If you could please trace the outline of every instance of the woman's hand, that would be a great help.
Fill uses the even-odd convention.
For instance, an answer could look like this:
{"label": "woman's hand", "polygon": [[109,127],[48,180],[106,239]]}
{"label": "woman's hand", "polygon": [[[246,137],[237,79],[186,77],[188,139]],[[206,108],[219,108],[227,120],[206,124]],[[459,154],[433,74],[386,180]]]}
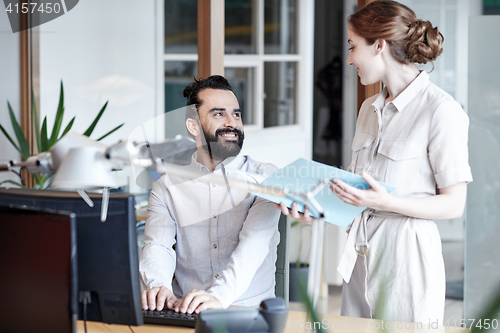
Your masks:
{"label": "woman's hand", "polygon": [[281,202],[279,205],[275,203],[272,204],[278,209],[281,210],[284,215],[293,217],[295,219],[302,223],[309,225],[311,225],[313,221],[313,217],[310,214],[309,208],[306,204],[304,208],[304,213],[302,213],[298,212],[297,207],[297,203],[294,201],[292,204],[292,208],[290,209],[286,206],[284,202]]}
{"label": "woman's hand", "polygon": [[414,198],[406,197],[398,197],[390,195],[385,188],[376,181],[368,173],[363,172],[362,176],[372,188],[365,190],[358,189],[343,182],[337,179],[330,183],[330,189],[343,201],[354,206],[376,208],[406,216],[424,219],[452,219],[461,217],[465,206],[467,190],[465,181],[444,188],[440,188],[437,194],[425,197]]}
{"label": "woman's hand", "polygon": [[330,180],[330,189],[343,201],[348,204],[360,207],[365,207],[378,208],[384,210],[390,198],[390,196],[384,186],[378,183],[375,179],[365,172],[363,172],[362,176],[371,187],[370,189],[364,190],[353,187],[338,179]]}

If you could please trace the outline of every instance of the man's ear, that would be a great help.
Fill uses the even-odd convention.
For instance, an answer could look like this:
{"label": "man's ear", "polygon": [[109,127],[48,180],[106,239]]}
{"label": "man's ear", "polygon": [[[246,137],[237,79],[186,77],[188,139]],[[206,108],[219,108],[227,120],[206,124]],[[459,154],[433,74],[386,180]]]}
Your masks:
{"label": "man's ear", "polygon": [[186,121],[186,127],[190,134],[191,134],[195,137],[198,137],[200,134],[200,128],[197,120],[192,118],[187,118]]}

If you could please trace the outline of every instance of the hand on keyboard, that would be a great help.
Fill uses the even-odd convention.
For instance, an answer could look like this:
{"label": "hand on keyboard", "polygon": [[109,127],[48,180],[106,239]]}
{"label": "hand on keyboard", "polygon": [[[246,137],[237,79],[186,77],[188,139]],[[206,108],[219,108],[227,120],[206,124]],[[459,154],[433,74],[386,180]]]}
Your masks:
{"label": "hand on keyboard", "polygon": [[144,323],[159,324],[163,325],[182,326],[190,327],[194,328],[199,314],[195,314],[179,313],[174,311],[170,309],[166,309],[159,311],[143,310],[143,315]]}
{"label": "hand on keyboard", "polygon": [[205,310],[210,309],[222,309],[223,307],[221,302],[215,297],[204,291],[194,289],[180,299],[175,302],[173,306],[174,310],[183,313],[198,313]]}
{"label": "hand on keyboard", "polygon": [[165,307],[168,309],[174,309],[174,305],[178,300],[170,290],[163,286],[161,287],[156,287],[146,291],[141,291],[142,309],[145,310],[155,310],[162,311]]}

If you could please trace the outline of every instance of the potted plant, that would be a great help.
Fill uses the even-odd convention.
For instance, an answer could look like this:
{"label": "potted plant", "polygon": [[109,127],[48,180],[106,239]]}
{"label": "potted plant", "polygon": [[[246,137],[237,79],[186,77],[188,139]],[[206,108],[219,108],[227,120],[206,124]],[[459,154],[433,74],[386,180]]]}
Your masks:
{"label": "potted plant", "polygon": [[[297,247],[298,251],[297,257],[295,262],[290,262],[290,267],[289,274],[290,278],[289,285],[289,300],[292,301],[304,301],[304,300],[300,291],[300,284],[307,284],[309,264],[303,261],[302,256],[304,239],[305,235],[304,234],[305,228],[310,228],[310,226],[304,224],[297,221],[293,221],[290,226],[291,228],[295,228],[299,230],[299,235]],[[306,252],[309,253],[310,249]]]}
{"label": "potted plant", "polygon": [[[49,137],[48,132],[47,117],[44,118],[41,128],[39,125],[37,110],[33,94],[32,95],[32,105],[33,133],[36,140],[38,153],[49,151],[54,144],[71,129],[75,120],[75,117],[72,118],[60,135],[64,113],[64,93],[63,84],[61,80],[59,102],[52,131]],[[16,119],[10,103],[7,101],[11,123],[16,137],[17,143],[11,138],[3,126],[0,123],[0,130],[6,137],[14,147],[21,155],[21,157],[25,160],[36,153],[29,149],[26,138],[19,124]],[[47,176],[37,174],[33,175],[35,183],[34,189],[44,189],[50,186],[51,180],[53,175]],[[106,102],[91,124],[82,135],[90,136],[98,123],[109,102]],[[123,126],[124,122],[111,130],[96,140],[100,141]],[[0,181],[0,186],[4,183],[10,183],[24,188],[23,180],[21,177],[21,184],[12,180]]]}

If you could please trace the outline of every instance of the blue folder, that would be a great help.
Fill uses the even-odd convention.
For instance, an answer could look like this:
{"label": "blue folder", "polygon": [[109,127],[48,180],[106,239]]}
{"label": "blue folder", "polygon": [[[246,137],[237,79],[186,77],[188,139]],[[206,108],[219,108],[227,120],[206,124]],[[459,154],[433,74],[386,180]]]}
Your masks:
{"label": "blue folder", "polygon": [[[321,180],[326,179],[330,180],[339,179],[350,185],[360,189],[367,189],[371,186],[360,176],[344,170],[306,159],[301,158],[279,170],[261,182],[262,185],[270,186],[276,189],[283,189],[287,188],[291,191],[301,193],[305,193],[313,189]],[[317,202],[323,209],[325,215],[323,220],[341,227],[346,227],[359,214],[367,207],[358,207],[347,204],[342,201],[332,192],[327,183],[314,197]],[[300,199],[292,196],[285,198],[253,192],[251,193],[276,203],[284,202],[290,208],[293,201],[297,201],[297,207],[300,212],[304,212],[304,202],[300,202]],[[319,212],[308,204],[312,216],[319,217]],[[394,191],[395,187],[380,183],[386,188],[388,192]]]}

